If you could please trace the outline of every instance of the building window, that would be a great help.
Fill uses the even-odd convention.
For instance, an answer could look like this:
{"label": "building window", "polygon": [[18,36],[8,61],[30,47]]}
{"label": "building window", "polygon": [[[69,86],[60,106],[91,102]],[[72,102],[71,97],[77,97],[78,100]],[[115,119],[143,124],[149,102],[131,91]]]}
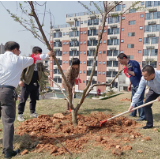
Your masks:
{"label": "building window", "polygon": [[103,73],[104,76],[105,74],[105,72],[101,72]]}
{"label": "building window", "polygon": [[100,45],[102,42],[103,41],[100,41]]}
{"label": "building window", "polygon": [[99,64],[101,64],[101,61],[99,61]]}
{"label": "building window", "polygon": [[84,41],[84,44],[86,44],[86,41]]}
{"label": "building window", "polygon": [[63,32],[63,36],[65,36],[65,32]]}
{"label": "building window", "polygon": [[134,48],[134,44],[129,44],[128,43],[127,48]]}
{"label": "building window", "polygon": [[154,6],[160,6],[160,1],[154,1]]}
{"label": "building window", "polygon": [[99,54],[101,54],[101,51],[99,51]]}
{"label": "building window", "polygon": [[120,53],[123,53],[123,51],[120,51]]}
{"label": "building window", "polygon": [[65,64],[65,61],[63,61],[63,64]]}
{"label": "building window", "polygon": [[65,53],[68,54],[68,52]]}
{"label": "building window", "polygon": [[138,50],[138,53],[141,53],[141,50]]}
{"label": "building window", "polygon": [[79,22],[82,24],[83,24],[83,21]]}
{"label": "building window", "polygon": [[126,18],[123,16],[122,19],[123,20]]}
{"label": "building window", "polygon": [[129,25],[135,25],[136,23],[136,21],[134,19],[133,21],[129,21]]}
{"label": "building window", "polygon": [[141,2],[141,5],[144,5],[144,2]]}
{"label": "building window", "polygon": [[52,61],[49,62],[52,63]]}
{"label": "building window", "polygon": [[122,8],[125,8],[125,4],[124,5],[123,3]]}
{"label": "building window", "polygon": [[82,72],[83,71],[79,71],[80,75]]}
{"label": "building window", "polygon": [[66,44],[69,44],[69,42],[66,42]]}
{"label": "building window", "polygon": [[87,23],[86,19],[84,22],[85,23]]}
{"label": "building window", "polygon": [[124,28],[121,28],[121,31],[124,31]]}
{"label": "building window", "polygon": [[142,38],[139,38],[139,42],[142,42]]}
{"label": "building window", "polygon": [[108,17],[108,24],[117,23],[121,22],[120,21],[120,16],[115,16],[117,17]]}
{"label": "building window", "polygon": [[146,5],[144,6],[148,7],[152,7],[153,5],[153,1],[146,1]]}
{"label": "building window", "polygon": [[106,41],[106,40],[104,40],[103,42],[105,45]]}
{"label": "building window", "polygon": [[82,51],[80,51],[80,54],[82,54]]}
{"label": "building window", "polygon": [[82,82],[85,83],[85,81]]}
{"label": "building window", "polygon": [[129,13],[135,13],[136,11],[136,9],[134,7],[133,9],[129,9]]}
{"label": "building window", "polygon": [[67,33],[66,31],[66,35],[69,35],[68,31]]}
{"label": "building window", "polygon": [[80,61],[80,64],[82,64],[82,61]]}
{"label": "building window", "polygon": [[115,11],[121,11],[121,4],[120,4],[115,7]]}
{"label": "building window", "polygon": [[83,31],[81,31],[80,34],[83,34]]}
{"label": "building window", "polygon": [[65,62],[68,64],[68,61]]}
{"label": "building window", "polygon": [[63,45],[65,45],[65,42],[63,42]]}
{"label": "building window", "polygon": [[52,72],[52,70],[49,71]]}
{"label": "building window", "polygon": [[144,31],[147,32],[158,32],[159,30],[159,24],[157,25],[146,25]]}
{"label": "building window", "polygon": [[103,61],[103,64],[105,64],[105,61]]}
{"label": "building window", "polygon": [[140,26],[140,30],[143,30],[143,28],[144,27]]}
{"label": "building window", "polygon": [[82,62],[85,64],[86,64],[86,61]]}
{"label": "building window", "polygon": [[101,73],[102,72],[98,72],[99,76]]}
{"label": "building window", "polygon": [[129,37],[135,36],[135,32],[129,32],[128,34],[128,38]]}
{"label": "building window", "polygon": [[86,54],[85,50],[84,53],[85,54]]}
{"label": "building window", "polygon": [[85,73],[85,71],[82,72]]}
{"label": "building window", "polygon": [[62,53],[65,54],[65,52]]}
{"label": "building window", "polygon": [[103,51],[103,54],[106,54],[106,51]]}
{"label": "building window", "polygon": [[82,44],[82,41],[80,41],[80,44]]}
{"label": "building window", "polygon": [[104,33],[106,33],[106,30],[104,30]]}
{"label": "building window", "polygon": [[107,67],[112,67],[112,61],[107,61]]}
{"label": "building window", "polygon": [[142,14],[140,16],[142,19],[144,15]]}
{"label": "building window", "polygon": [[125,42],[123,41],[125,40],[121,39],[121,43]]}
{"label": "building window", "polygon": [[84,31],[84,34],[86,34],[86,31]]}

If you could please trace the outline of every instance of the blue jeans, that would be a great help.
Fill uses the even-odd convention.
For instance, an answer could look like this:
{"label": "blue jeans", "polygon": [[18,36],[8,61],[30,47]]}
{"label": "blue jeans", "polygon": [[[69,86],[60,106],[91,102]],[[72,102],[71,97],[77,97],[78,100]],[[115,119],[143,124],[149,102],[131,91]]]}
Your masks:
{"label": "blue jeans", "polygon": [[[143,104],[144,95],[145,89],[144,90],[141,95],[138,102],[136,103],[135,107],[139,106]],[[138,109],[139,114],[139,118],[141,119],[145,119],[144,107]],[[138,88],[138,86],[134,87],[132,89],[132,95],[131,99],[132,99]],[[134,110],[130,115],[135,117],[137,113],[137,110]]]}

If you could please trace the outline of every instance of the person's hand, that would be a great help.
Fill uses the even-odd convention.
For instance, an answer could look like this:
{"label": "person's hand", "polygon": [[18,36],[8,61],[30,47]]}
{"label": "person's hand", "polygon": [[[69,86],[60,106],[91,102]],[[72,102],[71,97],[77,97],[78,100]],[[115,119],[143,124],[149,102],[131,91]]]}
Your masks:
{"label": "person's hand", "polygon": [[130,106],[128,110],[130,112],[132,112],[132,109],[135,107]]}
{"label": "person's hand", "polygon": [[52,51],[49,51],[48,53],[49,57],[54,56],[56,54]]}
{"label": "person's hand", "polygon": [[131,91],[131,85],[129,85],[127,89],[129,90],[127,91]]}
{"label": "person's hand", "polygon": [[48,80],[52,80],[51,76],[48,76]]}
{"label": "person's hand", "polygon": [[19,86],[23,87],[24,84],[23,81],[19,81]]}
{"label": "person's hand", "polygon": [[156,99],[158,99],[159,102],[160,100],[160,96]]}

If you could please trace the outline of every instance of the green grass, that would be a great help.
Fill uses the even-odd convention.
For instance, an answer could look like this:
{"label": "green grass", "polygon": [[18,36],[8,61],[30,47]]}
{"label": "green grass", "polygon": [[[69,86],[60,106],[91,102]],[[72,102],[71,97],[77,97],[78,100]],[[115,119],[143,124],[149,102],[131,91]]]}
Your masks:
{"label": "green grass", "polygon": [[[75,159],[127,159],[159,159],[160,157],[159,146],[160,148],[160,132],[157,131],[157,132],[152,129],[146,130],[139,129],[138,132],[140,132],[144,137],[148,135],[151,139],[151,141],[141,141],[141,138],[137,139],[130,144],[132,146],[132,150],[126,151],[125,150],[124,154],[119,157],[115,156],[111,154],[111,151],[107,151],[103,150],[103,148],[96,146],[92,145],[92,142],[88,143],[85,147],[87,151],[82,153],[74,154],[71,156],[67,153],[63,155],[55,157],[46,152],[47,153],[33,153],[29,152],[29,153],[23,156],[19,155],[14,158],[19,159],[61,159],[65,158],[70,159],[70,158]],[[120,101],[120,99],[125,98],[130,98],[131,94],[129,93],[125,93],[127,94],[122,94],[112,98],[105,100],[98,100],[86,99],[79,111],[79,114],[83,114],[85,115],[89,114],[94,111],[103,112],[106,114],[111,114],[112,112],[115,116],[117,114],[128,110],[130,103],[131,102],[124,102]],[[39,115],[42,114],[46,114],[51,115],[55,113],[60,113],[65,111],[66,109],[66,101],[62,99],[57,99],[55,100],[41,100],[37,102],[37,106],[36,111]],[[33,143],[28,135],[21,136],[15,135],[14,140],[14,147],[15,149],[28,143]],[[160,128],[160,114],[159,110],[160,110],[158,101],[153,105],[152,110],[153,108],[154,125],[156,128]],[[26,119],[30,119],[29,106],[29,101],[27,101],[25,109],[24,116]],[[2,131],[1,133],[0,131],[0,149],[2,149]],[[19,123],[16,119],[15,122],[15,127],[19,126],[20,122]],[[144,121],[139,123],[143,126],[144,126],[146,122]],[[74,99],[74,104],[77,104],[78,100],[79,99]],[[0,127],[2,130],[2,120],[0,120]],[[141,150],[144,152],[142,153],[137,153],[137,150]],[[124,116],[129,117],[129,113]],[[3,158],[3,155],[0,155],[0,158]],[[130,118],[133,119],[138,119],[136,118]]]}

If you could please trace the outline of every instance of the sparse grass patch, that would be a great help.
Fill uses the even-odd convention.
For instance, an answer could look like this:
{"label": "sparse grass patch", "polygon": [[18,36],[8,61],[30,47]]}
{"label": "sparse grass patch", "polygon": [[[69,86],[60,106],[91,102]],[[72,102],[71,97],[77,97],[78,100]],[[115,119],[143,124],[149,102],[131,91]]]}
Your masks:
{"label": "sparse grass patch", "polygon": [[[159,145],[160,147],[160,138],[159,134],[160,128],[160,112],[159,103],[157,102],[152,106],[153,112],[154,122],[154,126],[158,130],[151,129],[145,130],[139,129],[138,131],[144,136],[135,140],[130,143],[132,150],[125,151],[121,156],[114,156],[111,152],[111,150],[103,150],[103,148],[99,146],[94,146],[92,141],[89,141],[85,147],[86,152],[74,154],[71,156],[67,153],[56,157],[49,154],[49,152],[41,153],[33,153],[29,152],[29,153],[23,156],[19,155],[14,158],[19,159],[61,159],[65,158],[70,159],[160,159]],[[130,102],[123,102],[119,100],[126,98],[130,98],[132,93],[125,93],[127,94],[122,94],[112,98],[105,100],[98,100],[86,99],[79,111],[79,114],[89,114],[92,112],[103,112],[106,114],[112,114],[116,115],[117,114],[125,111],[129,109]],[[36,111],[39,115],[42,114],[52,115],[55,113],[63,113],[66,108],[66,101],[63,99],[57,99],[55,100],[41,100],[37,102],[37,106]],[[14,140],[14,149],[19,147],[23,150],[24,149],[33,150],[34,146],[39,143],[38,139],[35,144],[32,144],[32,140],[29,135],[26,134],[22,136],[15,135]],[[27,101],[25,109],[24,116],[26,119],[30,119],[29,101]],[[0,133],[0,149],[2,149],[2,136],[3,130]],[[142,139],[148,135],[151,139],[150,141],[145,141]],[[21,124],[15,119],[15,128]],[[80,100],[74,99],[74,106]],[[143,121],[139,123],[143,126],[147,122]],[[109,138],[116,139],[111,133]],[[2,120],[0,120],[0,127],[2,130]],[[142,150],[142,153],[137,153],[137,150]],[[129,113],[124,116],[129,117]],[[138,119],[138,117],[134,118],[130,117],[132,119]],[[0,155],[0,158],[3,158],[3,155]]]}

